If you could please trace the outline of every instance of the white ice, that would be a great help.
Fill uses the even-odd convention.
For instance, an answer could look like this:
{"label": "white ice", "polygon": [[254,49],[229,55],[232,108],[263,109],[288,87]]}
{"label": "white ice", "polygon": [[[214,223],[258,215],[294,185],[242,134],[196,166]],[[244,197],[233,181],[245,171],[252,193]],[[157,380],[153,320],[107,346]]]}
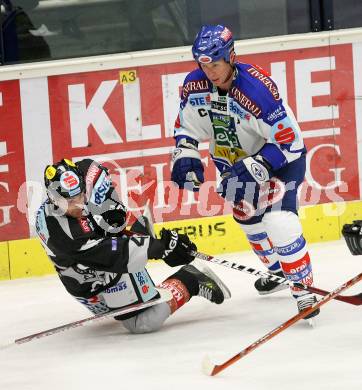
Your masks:
{"label": "white ice", "polygon": [[[233,298],[219,306],[197,297],[171,317],[160,332],[143,335],[131,335],[117,322],[110,319],[6,349],[0,351],[0,390],[93,390],[129,389],[160,390],[220,389],[269,390],[362,390],[362,307],[334,301],[323,306],[315,328],[310,328],[303,319],[216,376],[207,378],[201,371],[201,363],[205,354],[209,354],[212,360],[219,363],[234,355],[296,313],[296,304],[286,290],[265,297],[258,296],[253,286],[255,277],[213,264],[213,269],[228,283]],[[55,276],[0,282],[1,311],[0,344],[43,330],[87,317],[89,313],[66,293]],[[331,290],[362,271],[362,257],[351,256],[342,240],[309,246],[313,261],[316,287]],[[262,269],[261,263],[250,251],[237,254],[219,256]],[[151,264],[149,270],[157,283],[174,271],[163,264]],[[362,292],[362,282],[344,293],[349,295]]]}

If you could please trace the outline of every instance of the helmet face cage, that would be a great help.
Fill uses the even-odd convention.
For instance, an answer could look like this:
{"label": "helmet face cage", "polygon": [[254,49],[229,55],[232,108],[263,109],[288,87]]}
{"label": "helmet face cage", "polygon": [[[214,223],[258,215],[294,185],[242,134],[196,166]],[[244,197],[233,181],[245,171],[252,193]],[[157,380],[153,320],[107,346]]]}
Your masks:
{"label": "helmet face cage", "polygon": [[192,49],[193,56],[196,61],[201,64],[209,63],[223,59],[227,62],[230,62],[230,55],[234,48],[234,42],[232,34],[228,28],[221,25],[204,25],[200,30],[195,39]]}
{"label": "helmet face cage", "polygon": [[57,163],[46,167],[44,173],[44,181],[48,197],[55,204],[61,197],[66,199],[74,197],[85,191],[85,186],[83,176],[75,164],[70,160],[64,159]]}

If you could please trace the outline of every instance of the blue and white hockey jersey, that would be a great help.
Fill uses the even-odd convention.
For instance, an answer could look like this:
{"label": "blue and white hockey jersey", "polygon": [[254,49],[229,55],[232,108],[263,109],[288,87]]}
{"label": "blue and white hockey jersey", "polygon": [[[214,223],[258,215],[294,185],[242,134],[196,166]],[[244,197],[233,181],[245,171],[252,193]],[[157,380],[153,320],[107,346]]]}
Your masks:
{"label": "blue and white hockey jersey", "polygon": [[289,106],[283,102],[279,94],[277,86],[265,71],[253,65],[242,63],[236,63],[234,79],[228,93],[221,91],[211,83],[201,69],[197,69],[188,74],[183,84],[179,114],[175,126],[175,136],[177,143],[183,138],[190,138],[198,142],[209,141],[211,157],[221,173],[239,160],[249,156],[260,154],[267,161],[274,172],[286,166],[306,153],[300,128]]}

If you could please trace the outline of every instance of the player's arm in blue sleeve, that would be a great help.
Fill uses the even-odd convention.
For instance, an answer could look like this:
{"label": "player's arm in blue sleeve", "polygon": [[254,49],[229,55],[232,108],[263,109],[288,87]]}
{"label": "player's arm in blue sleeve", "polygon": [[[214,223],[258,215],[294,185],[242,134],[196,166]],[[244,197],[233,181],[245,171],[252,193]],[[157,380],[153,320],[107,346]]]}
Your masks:
{"label": "player's arm in blue sleeve", "polygon": [[273,101],[269,102],[267,109],[264,113],[262,119],[258,120],[260,129],[267,141],[257,154],[265,161],[272,171],[276,171],[284,167],[297,159],[306,152],[301,130],[292,111],[288,105],[282,103],[282,99],[279,101]]}
{"label": "player's arm in blue sleeve", "polygon": [[254,181],[260,185],[271,179],[275,174],[275,172],[301,157],[306,151],[303,140],[301,130],[296,120],[292,111],[287,104],[283,104],[282,99],[276,99],[271,93],[263,93],[262,97],[259,102],[262,106],[263,116],[257,120],[258,128],[254,129],[258,134],[265,138],[266,142],[260,150],[254,155],[246,158],[237,162],[228,170],[224,172],[224,178],[221,182],[218,192],[226,199],[236,202],[243,198],[243,191],[234,191],[233,186],[229,184],[234,180],[245,183]]}
{"label": "player's arm in blue sleeve", "polygon": [[[179,113],[175,124],[174,137],[176,141],[176,147],[173,152],[172,157],[173,166],[172,167],[171,180],[177,184],[180,188],[184,188],[195,191],[198,191],[200,184],[204,182],[204,169],[198,149],[199,142],[207,140],[209,136],[208,132],[211,127],[208,111],[208,96],[209,96],[207,80],[203,79],[203,72],[195,71],[186,76],[181,94],[181,99]],[[190,85],[197,85],[201,88],[195,94],[190,91]]]}

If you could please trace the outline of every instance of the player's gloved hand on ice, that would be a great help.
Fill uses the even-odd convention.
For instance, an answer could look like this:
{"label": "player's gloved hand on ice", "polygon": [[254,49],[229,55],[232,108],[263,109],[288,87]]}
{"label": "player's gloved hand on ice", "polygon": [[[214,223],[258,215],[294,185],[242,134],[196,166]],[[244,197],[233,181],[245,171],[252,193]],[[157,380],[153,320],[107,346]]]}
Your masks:
{"label": "player's gloved hand on ice", "polygon": [[266,182],[271,178],[270,170],[261,156],[249,157],[237,162],[222,173],[223,180],[221,182],[217,190],[220,195],[227,200],[237,203],[246,198],[252,202],[252,199],[254,195],[256,186]]}
{"label": "player's gloved hand on ice", "polygon": [[353,221],[353,224],[346,224],[343,226],[342,233],[344,237],[348,247],[352,255],[362,255],[362,222],[361,220],[360,220]]}
{"label": "player's gloved hand on ice", "polygon": [[183,234],[179,234],[175,231],[172,230],[162,229],[160,235],[160,239],[155,239],[150,247],[148,257],[150,258],[163,259],[169,266],[173,267],[187,264],[194,260],[194,256],[189,252],[198,250],[195,244],[191,242],[187,235]]}
{"label": "player's gloved hand on ice", "polygon": [[200,159],[200,155],[196,146],[183,139],[177,148],[175,148],[172,155],[173,167],[172,166],[171,180],[175,182],[181,189],[186,188],[187,190],[198,191],[200,186],[204,181],[204,168]]}

